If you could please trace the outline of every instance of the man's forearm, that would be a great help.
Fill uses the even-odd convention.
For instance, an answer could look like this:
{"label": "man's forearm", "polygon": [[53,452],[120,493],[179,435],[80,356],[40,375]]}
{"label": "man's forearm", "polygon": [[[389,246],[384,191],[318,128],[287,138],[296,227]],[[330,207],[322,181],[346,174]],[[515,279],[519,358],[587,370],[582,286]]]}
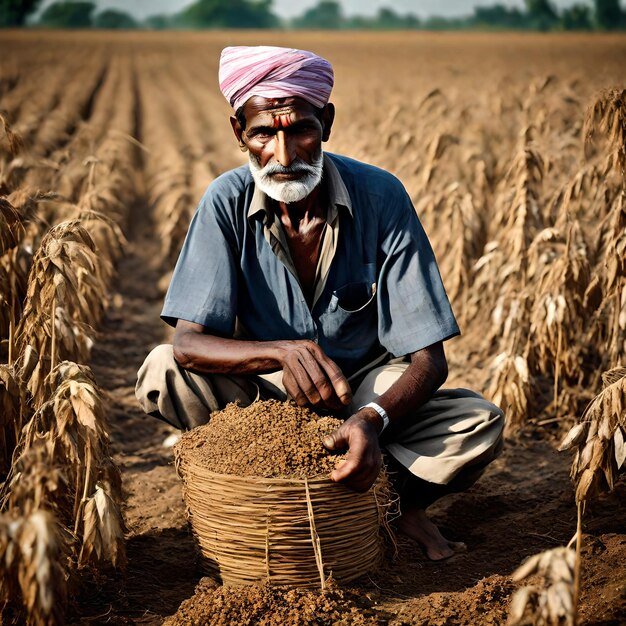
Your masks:
{"label": "man's forearm", "polygon": [[282,383],[288,395],[301,406],[308,404],[322,408],[339,411],[352,402],[352,393],[348,382],[338,366],[324,354],[323,350],[315,342],[308,340],[248,341],[219,337],[205,333],[204,326],[183,320],[178,320],[173,347],[175,360],[184,368],[204,373],[231,374],[258,374],[282,370]]}
{"label": "man's forearm", "polygon": [[[434,394],[445,381],[447,377],[447,364],[442,344],[441,342],[413,354],[409,366],[396,382],[375,401],[387,412],[391,424],[397,423],[431,399]],[[372,409],[368,409],[368,416],[378,428],[379,432],[382,427],[382,418]]]}
{"label": "man's forearm", "polygon": [[174,339],[174,355],[177,362],[184,368],[206,373],[235,374],[257,374],[280,369],[281,365],[278,357],[280,349],[275,342],[249,341],[224,338],[205,334],[189,328],[184,323],[181,328],[177,327]]}

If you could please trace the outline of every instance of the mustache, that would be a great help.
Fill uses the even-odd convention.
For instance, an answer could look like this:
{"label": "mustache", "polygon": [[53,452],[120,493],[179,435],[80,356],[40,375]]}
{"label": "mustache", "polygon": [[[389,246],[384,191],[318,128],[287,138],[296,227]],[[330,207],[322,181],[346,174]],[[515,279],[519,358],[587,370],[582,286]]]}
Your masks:
{"label": "mustache", "polygon": [[298,159],[288,166],[284,166],[279,163],[269,163],[261,169],[261,174],[265,176],[271,176],[277,174],[309,174],[317,172],[318,168],[314,165],[309,164],[299,159]]}

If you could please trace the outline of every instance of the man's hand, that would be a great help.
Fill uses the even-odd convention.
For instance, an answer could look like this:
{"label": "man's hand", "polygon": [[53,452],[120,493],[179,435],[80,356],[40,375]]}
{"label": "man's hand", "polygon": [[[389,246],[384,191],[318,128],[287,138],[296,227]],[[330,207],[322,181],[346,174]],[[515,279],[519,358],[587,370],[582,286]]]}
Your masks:
{"label": "man's hand", "polygon": [[333,471],[330,476],[331,480],[344,483],[353,490],[360,492],[365,492],[373,485],[379,474],[382,464],[382,457],[379,445],[377,428],[367,415],[367,409],[357,413],[344,422],[337,430],[323,439],[323,444],[328,450],[333,451],[347,448],[346,460]]}
{"label": "man's hand", "polygon": [[338,366],[324,354],[323,350],[314,341],[302,340],[280,342],[279,360],[283,370],[283,384],[286,390],[299,406],[310,404],[316,407],[328,409],[332,411],[340,411],[352,402],[352,393],[348,382]]}

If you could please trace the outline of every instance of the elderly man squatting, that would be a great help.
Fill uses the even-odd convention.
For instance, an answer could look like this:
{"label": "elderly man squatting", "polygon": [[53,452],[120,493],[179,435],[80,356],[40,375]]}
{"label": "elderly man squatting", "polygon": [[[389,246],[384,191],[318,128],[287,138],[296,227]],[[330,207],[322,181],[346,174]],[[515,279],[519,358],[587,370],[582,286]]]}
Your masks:
{"label": "elderly man squatting", "polygon": [[323,441],[328,450],[348,449],[346,460],[330,477],[360,491],[369,489],[381,469],[381,445],[391,460],[402,505],[398,528],[418,542],[431,560],[445,559],[465,546],[446,540],[424,512],[431,503],[448,493],[466,490],[502,449],[503,413],[473,391],[440,388],[448,376],[443,341],[459,333],[429,242],[404,187],[394,176],[378,168],[321,150],[330,135],[336,110],[329,101],[334,79],[331,64],[311,52],[263,46],[225,48],[220,61],[220,88],[236,112],[230,121],[241,150],[249,153],[249,164],[223,174],[209,186],[192,221],[165,300],[162,318],[175,327],[174,345],[153,349],[138,374],[137,396],[145,411],[185,430],[209,421],[211,412],[234,400],[246,405],[259,398],[293,399],[301,406],[308,405],[346,417],[342,426]]}

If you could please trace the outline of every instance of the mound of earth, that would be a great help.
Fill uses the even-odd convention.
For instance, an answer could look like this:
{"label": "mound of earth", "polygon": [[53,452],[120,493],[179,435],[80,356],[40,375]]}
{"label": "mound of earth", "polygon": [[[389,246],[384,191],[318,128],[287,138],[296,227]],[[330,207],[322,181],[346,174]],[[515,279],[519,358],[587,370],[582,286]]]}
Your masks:
{"label": "mound of earth", "polygon": [[193,596],[183,602],[175,615],[165,621],[163,626],[231,626],[235,624],[242,626],[305,626],[309,625],[322,626],[374,626],[381,623],[372,610],[358,606],[358,597],[348,591],[342,590],[331,582],[325,591],[321,591],[284,587],[272,587],[268,585],[243,587],[230,587],[218,586],[211,578],[205,578],[200,581]]}
{"label": "mound of earth", "polygon": [[301,408],[291,403],[272,400],[256,402],[245,408],[231,403],[223,410],[213,414],[209,423],[184,434],[177,447],[177,454],[182,455],[186,461],[216,473],[269,478],[281,477],[300,478],[328,475],[343,456],[328,452],[322,444],[322,439],[340,426],[342,422],[336,418],[320,416],[310,409]]}
{"label": "mound of earth", "polygon": [[490,624],[499,625],[507,623],[508,606],[511,594],[516,587],[510,579],[499,575],[494,575],[479,581],[474,587],[462,592],[450,593],[437,592],[407,601],[398,612],[395,618],[389,621],[390,626],[398,626],[406,624],[427,624],[431,626],[473,626],[478,624],[485,625]]}

